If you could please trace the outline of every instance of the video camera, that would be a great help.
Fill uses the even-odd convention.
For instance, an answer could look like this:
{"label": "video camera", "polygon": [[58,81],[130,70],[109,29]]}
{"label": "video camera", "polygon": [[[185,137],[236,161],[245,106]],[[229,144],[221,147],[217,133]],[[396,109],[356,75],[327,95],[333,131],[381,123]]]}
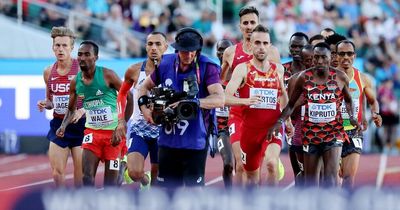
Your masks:
{"label": "video camera", "polygon": [[[149,100],[153,105],[153,110],[152,115],[153,121],[157,124],[174,124],[181,120],[189,120],[197,118],[199,105],[195,100],[190,100],[195,98],[199,90],[197,82],[197,79],[195,75],[190,75],[184,81],[184,87],[182,92],[178,92],[171,88],[167,87],[156,87],[151,90]],[[179,101],[181,102],[174,108],[168,106],[172,104]]]}

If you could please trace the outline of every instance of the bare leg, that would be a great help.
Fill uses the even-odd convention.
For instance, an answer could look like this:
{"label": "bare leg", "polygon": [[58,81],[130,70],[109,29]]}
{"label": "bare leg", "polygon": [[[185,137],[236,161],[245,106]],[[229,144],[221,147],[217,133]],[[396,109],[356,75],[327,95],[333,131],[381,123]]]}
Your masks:
{"label": "bare leg", "polygon": [[324,169],[324,179],[323,177],[324,182],[323,186],[326,187],[334,187],[338,185],[338,181],[337,177],[339,168],[339,163],[342,147],[334,147],[329,150],[323,153]]}
{"label": "bare leg", "polygon": [[63,148],[52,142],[50,142],[48,156],[49,154],[50,163],[52,170],[52,174],[56,187],[60,187],[65,186],[65,170],[69,153],[69,147]]}
{"label": "bare leg", "polygon": [[344,188],[351,189],[354,187],[355,177],[356,174],[358,169],[359,164],[360,154],[356,153],[352,153],[352,154],[345,156],[347,157],[342,158],[342,163],[343,175],[342,173],[343,181],[343,185],[342,185]]}
{"label": "bare leg", "polygon": [[246,179],[245,175],[242,161],[241,156],[240,142],[238,141],[232,144],[232,150],[234,155],[235,161],[235,181],[236,186],[243,186],[243,183],[244,185]]}
{"label": "bare leg", "polygon": [[83,175],[83,182],[84,186],[94,186],[95,182],[95,177],[97,170],[98,165],[100,160],[92,151],[85,149],[83,149],[82,161]]}
{"label": "bare leg", "polygon": [[83,176],[82,167],[82,148],[79,146],[71,148],[71,152],[74,166],[74,185],[77,187],[81,187],[83,184],[83,179],[82,181]]}
{"label": "bare leg", "polygon": [[266,180],[268,185],[272,186],[276,186],[278,183],[278,164],[281,148],[278,144],[274,143],[272,143],[268,145],[268,146],[265,153],[265,159],[267,171],[267,178]]}

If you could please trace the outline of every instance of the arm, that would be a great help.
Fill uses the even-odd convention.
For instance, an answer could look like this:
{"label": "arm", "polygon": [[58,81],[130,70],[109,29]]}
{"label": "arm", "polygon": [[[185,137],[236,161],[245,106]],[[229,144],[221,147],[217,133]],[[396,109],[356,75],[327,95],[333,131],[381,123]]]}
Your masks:
{"label": "arm", "polygon": [[376,98],[375,92],[371,82],[369,78],[365,74],[361,74],[361,79],[364,85],[364,87],[363,91],[366,97],[367,101],[367,102],[371,107],[371,115],[374,122],[377,127],[380,127],[382,124],[382,119],[379,113],[379,104]]}
{"label": "arm", "polygon": [[199,99],[200,105],[201,108],[210,109],[216,108],[219,107],[223,107],[225,102],[224,91],[221,84],[220,83],[217,83],[207,86],[207,91],[208,89],[209,95],[205,98]]}
{"label": "arm", "polygon": [[229,106],[238,105],[251,105],[259,103],[259,102],[262,99],[258,98],[260,97],[254,96],[250,98],[243,98],[235,97],[234,95],[244,81],[245,81],[247,73],[247,67],[245,63],[243,63],[238,65],[232,75],[232,77],[227,85],[226,89],[225,90],[225,105]]}
{"label": "arm", "polygon": [[[281,64],[277,64],[278,72],[278,78],[280,86],[282,93],[279,100],[280,100],[280,108],[284,107],[288,104],[289,98],[288,100],[288,96],[284,83],[284,68]],[[286,130],[289,137],[292,137],[294,133],[294,129],[292,123],[291,124],[291,119],[292,118],[288,117],[285,124],[286,126]]]}
{"label": "arm", "polygon": [[234,55],[235,46],[230,46],[225,50],[223,54],[223,58],[221,66],[221,76],[220,74],[221,80],[222,82],[226,82],[229,81],[228,74],[231,70],[231,65],[232,59],[233,53]]}
{"label": "arm", "polygon": [[51,66],[50,66],[46,68],[43,73],[43,78],[45,83],[46,89],[45,87],[46,93],[46,98],[43,100],[39,100],[37,103],[37,107],[40,112],[41,112],[45,109],[47,109],[49,110],[53,108],[53,104],[50,98],[50,93],[48,87],[47,89],[48,81],[51,71]]}
{"label": "arm", "polygon": [[[151,76],[148,76],[142,84],[140,85],[138,93],[138,98],[139,100],[142,96],[146,96],[148,91],[150,91],[154,86],[155,88],[155,84],[152,79]],[[141,111],[145,120],[150,123],[153,124],[155,124],[152,118],[152,110],[149,106],[145,104],[141,105],[139,103],[139,108]],[[152,75],[153,75],[157,72],[153,72]]]}
{"label": "arm", "polygon": [[350,92],[348,87],[349,85],[349,79],[345,73],[339,70],[337,70],[337,75],[340,80],[339,82],[342,83],[343,86],[342,91],[344,98],[346,108],[347,112],[348,113],[350,118],[349,119],[351,124],[356,127],[357,130],[360,130],[360,127],[357,121],[354,117],[354,113],[352,100]]}
{"label": "arm", "polygon": [[304,78],[303,74],[300,74],[298,78],[295,81],[294,88],[289,97],[289,101],[285,108],[283,110],[280,116],[280,117],[274,125],[268,130],[267,139],[271,139],[273,134],[277,135],[281,127],[283,122],[291,115],[294,110],[295,106],[298,102],[298,100],[301,100],[301,95],[303,91],[305,81]]}
{"label": "arm", "polygon": [[65,115],[62,123],[61,125],[58,129],[57,128],[56,135],[61,138],[65,135],[64,134],[66,128],[70,123],[72,119],[75,114],[77,101],[76,86],[76,76],[75,79],[71,80],[70,85],[69,94],[70,94],[69,98],[68,109]]}

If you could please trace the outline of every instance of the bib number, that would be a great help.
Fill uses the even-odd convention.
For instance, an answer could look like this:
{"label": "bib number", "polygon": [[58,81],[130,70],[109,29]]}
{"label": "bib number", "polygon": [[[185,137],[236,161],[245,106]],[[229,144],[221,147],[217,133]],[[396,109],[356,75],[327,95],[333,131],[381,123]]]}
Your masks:
{"label": "bib number", "polygon": [[113,122],[114,121],[111,109],[111,107],[107,106],[109,107],[105,107],[88,110],[86,113],[87,113],[87,119],[86,119],[88,124],[95,127],[103,127],[107,126]]}
{"label": "bib number", "polygon": [[277,89],[259,88],[250,88],[250,97],[256,96],[260,96],[262,101],[258,104],[254,105],[251,105],[250,108],[263,109],[270,109],[275,110],[277,105],[278,97],[278,91]]}
{"label": "bib number", "polygon": [[226,107],[220,108],[216,108],[216,116],[221,117],[228,117],[229,115],[229,108],[225,106]]}
{"label": "bib number", "polygon": [[61,115],[66,114],[66,112],[68,108],[69,99],[69,95],[53,95],[53,98],[54,112]]}
{"label": "bib number", "polygon": [[82,142],[84,144],[92,143],[93,141],[93,133],[88,133],[90,134],[85,135]]}
{"label": "bib number", "polygon": [[336,114],[337,114],[336,103],[332,102],[334,103],[323,103],[325,104],[319,103],[308,103],[308,111],[309,121],[315,123],[328,123],[335,120]]}
{"label": "bib number", "polygon": [[120,167],[120,161],[118,157],[116,160],[110,160],[109,164],[109,168],[110,170],[114,170],[118,171]]}
{"label": "bib number", "polygon": [[356,148],[362,149],[362,139],[360,138],[352,138],[353,143]]}

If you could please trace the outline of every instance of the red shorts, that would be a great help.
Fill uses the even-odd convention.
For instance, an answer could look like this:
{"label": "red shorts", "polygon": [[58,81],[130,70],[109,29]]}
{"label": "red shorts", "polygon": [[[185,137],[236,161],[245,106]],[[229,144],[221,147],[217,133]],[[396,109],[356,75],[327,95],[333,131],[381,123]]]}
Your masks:
{"label": "red shorts", "polygon": [[94,130],[87,127],[84,132],[84,137],[82,143],[82,148],[87,149],[91,151],[103,162],[106,160],[115,160],[118,158],[122,157],[126,154],[127,150],[126,143],[126,139],[122,140],[119,145],[115,146],[115,147],[111,145],[111,141],[113,132],[113,130]]}
{"label": "red shorts", "polygon": [[259,168],[262,162],[262,158],[264,158],[265,152],[268,145],[273,143],[277,144],[282,148],[282,135],[283,131],[282,127],[278,136],[273,136],[271,140],[267,141],[266,137],[269,128],[258,129],[242,128],[242,137],[240,142],[241,152],[241,156],[244,168],[247,171],[253,171]]}
{"label": "red shorts", "polygon": [[236,143],[234,142],[239,142],[242,136],[242,126],[243,120],[242,116],[240,116],[236,114],[230,114],[228,120],[228,125],[229,129],[230,139],[231,144]]}

